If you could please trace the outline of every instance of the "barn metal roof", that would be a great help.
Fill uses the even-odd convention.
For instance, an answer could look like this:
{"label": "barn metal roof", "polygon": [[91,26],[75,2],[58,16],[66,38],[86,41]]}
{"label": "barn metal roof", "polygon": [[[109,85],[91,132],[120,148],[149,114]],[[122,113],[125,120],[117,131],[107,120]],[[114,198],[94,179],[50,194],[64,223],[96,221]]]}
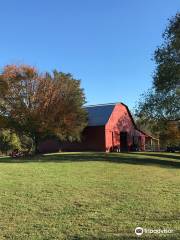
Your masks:
{"label": "barn metal roof", "polygon": [[114,108],[116,104],[117,103],[111,103],[107,104],[103,104],[97,105],[86,106],[85,109],[87,110],[88,114],[88,126],[101,126],[105,125],[108,121]]}

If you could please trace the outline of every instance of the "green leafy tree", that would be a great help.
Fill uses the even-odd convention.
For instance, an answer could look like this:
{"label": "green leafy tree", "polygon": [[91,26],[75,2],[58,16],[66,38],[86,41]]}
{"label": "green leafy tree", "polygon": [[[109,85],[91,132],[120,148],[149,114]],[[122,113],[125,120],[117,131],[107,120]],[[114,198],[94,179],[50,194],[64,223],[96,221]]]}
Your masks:
{"label": "green leafy tree", "polygon": [[21,147],[22,151],[27,152],[25,153],[29,153],[33,151],[33,142],[32,138],[26,135],[21,135],[19,136],[21,143]]}
{"label": "green leafy tree", "polygon": [[8,131],[6,130],[4,130],[0,132],[0,150],[2,153],[6,153],[7,155],[7,153],[11,148],[10,140],[11,136],[10,137],[10,133],[9,129]]}
{"label": "green leafy tree", "polygon": [[6,153],[6,155],[8,151],[10,151],[14,149],[19,149],[20,151],[21,147],[21,143],[19,138],[16,133],[13,132],[8,129],[3,129],[5,130],[1,130],[0,135],[0,150],[2,153]]}
{"label": "green leafy tree", "polygon": [[[169,23],[163,35],[164,41],[162,45],[157,48],[154,54],[154,58],[156,65],[156,69],[154,73],[153,80],[153,84],[152,88],[148,92],[143,95],[139,103],[138,108],[136,114],[140,117],[141,121],[145,122],[149,122],[151,126],[153,131],[159,134],[159,136],[165,136],[166,134],[166,139],[172,139],[170,128],[172,128],[172,121],[177,127],[178,130],[179,128],[180,110],[180,13],[177,13],[173,18],[169,20]],[[179,129],[174,137],[178,142],[179,137]],[[163,139],[163,137],[160,138]]]}
{"label": "green leafy tree", "polygon": [[4,67],[0,77],[7,85],[6,91],[0,91],[0,119],[6,127],[14,129],[19,133],[30,137],[33,141],[36,153],[38,150],[38,141],[44,136],[50,134],[57,136],[61,139],[76,139],[80,138],[80,134],[86,125],[86,113],[82,106],[85,102],[85,97],[83,89],[80,86],[80,81],[73,78],[72,74],[66,74],[61,72],[55,71],[53,73],[39,74],[37,70],[31,66],[23,65],[18,66],[14,65],[9,65]]}

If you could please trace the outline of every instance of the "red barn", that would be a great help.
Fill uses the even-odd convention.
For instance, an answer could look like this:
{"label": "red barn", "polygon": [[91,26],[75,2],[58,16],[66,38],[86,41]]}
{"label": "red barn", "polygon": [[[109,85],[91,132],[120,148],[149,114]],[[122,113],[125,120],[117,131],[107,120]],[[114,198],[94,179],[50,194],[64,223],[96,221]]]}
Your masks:
{"label": "red barn", "polygon": [[90,106],[87,106],[86,109],[88,113],[88,126],[84,130],[82,134],[82,138],[81,142],[60,142],[53,140],[47,140],[41,143],[39,147],[40,152],[50,152],[62,150],[63,151],[114,151],[114,150],[118,151],[145,150],[145,143],[146,139],[150,139],[148,135],[138,129],[128,108],[125,104],[121,103],[109,103],[111,104],[106,104]]}

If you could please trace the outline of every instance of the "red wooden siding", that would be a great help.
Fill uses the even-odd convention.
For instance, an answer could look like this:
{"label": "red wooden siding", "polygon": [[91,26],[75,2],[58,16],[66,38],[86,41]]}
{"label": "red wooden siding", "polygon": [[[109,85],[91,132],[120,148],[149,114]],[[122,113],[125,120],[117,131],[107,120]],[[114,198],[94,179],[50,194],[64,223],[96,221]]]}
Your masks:
{"label": "red wooden siding", "polygon": [[47,139],[45,140],[40,143],[38,149],[39,147],[39,152],[41,153],[45,153],[58,152],[60,148],[59,145],[59,141],[58,141],[54,139]]}
{"label": "red wooden siding", "polygon": [[64,142],[60,143],[60,149],[64,151],[104,151],[105,149],[105,130],[104,126],[98,126],[96,127],[86,127],[83,132],[81,142],[74,142],[72,143],[68,142]]}

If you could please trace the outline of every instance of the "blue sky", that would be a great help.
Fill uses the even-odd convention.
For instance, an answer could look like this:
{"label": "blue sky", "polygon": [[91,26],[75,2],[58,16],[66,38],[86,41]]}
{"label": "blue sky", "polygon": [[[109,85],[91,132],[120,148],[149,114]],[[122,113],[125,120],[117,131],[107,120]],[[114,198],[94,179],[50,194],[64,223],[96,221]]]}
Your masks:
{"label": "blue sky", "polygon": [[154,64],[151,59],[156,46],[162,43],[162,34],[167,23],[167,19],[176,13],[180,8],[180,0],[31,0],[27,1],[21,0],[1,0],[0,11],[0,67],[2,68],[5,64],[18,63],[24,63],[36,66],[41,71],[57,69],[64,72],[69,72],[82,81],[82,86],[85,90],[88,104],[104,103],[121,101],[133,108],[141,93],[146,90],[151,86]]}

